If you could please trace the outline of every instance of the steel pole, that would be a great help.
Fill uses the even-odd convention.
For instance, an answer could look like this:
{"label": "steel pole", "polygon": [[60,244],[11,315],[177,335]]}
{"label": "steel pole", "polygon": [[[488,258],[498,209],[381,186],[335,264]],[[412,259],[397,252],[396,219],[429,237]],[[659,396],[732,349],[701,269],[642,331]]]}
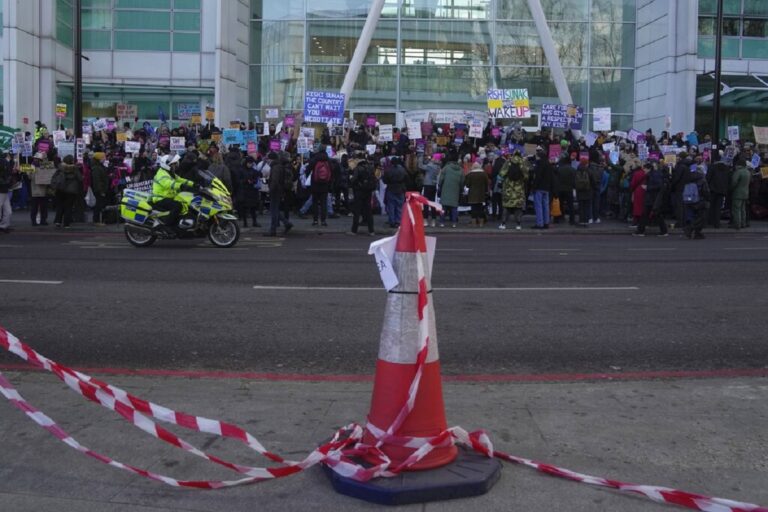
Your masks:
{"label": "steel pole", "polygon": [[360,37],[357,44],[342,86],[340,92],[345,95],[345,111],[359,74],[384,6],[386,0],[374,0],[372,4]]}
{"label": "steel pole", "polygon": [[81,22],[82,0],[75,0],[74,7],[74,80],[73,103],[73,113],[74,131],[76,138],[82,138],[82,121],[83,117],[82,108],[82,29]]}
{"label": "steel pole", "polygon": [[718,0],[717,7],[716,29],[715,50],[715,82],[713,102],[713,136],[712,134],[713,148],[712,155],[713,161],[718,159],[720,142],[721,89],[722,48],[723,24],[723,0]]}

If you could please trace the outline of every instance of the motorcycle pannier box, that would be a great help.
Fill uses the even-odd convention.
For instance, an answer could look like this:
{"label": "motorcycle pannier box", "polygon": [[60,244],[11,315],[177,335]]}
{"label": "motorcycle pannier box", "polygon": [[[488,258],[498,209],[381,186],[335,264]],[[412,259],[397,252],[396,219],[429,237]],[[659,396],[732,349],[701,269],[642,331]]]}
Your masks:
{"label": "motorcycle pannier box", "polygon": [[141,223],[145,222],[152,210],[151,202],[151,193],[129,189],[125,189],[124,194],[121,200],[121,216],[126,220]]}

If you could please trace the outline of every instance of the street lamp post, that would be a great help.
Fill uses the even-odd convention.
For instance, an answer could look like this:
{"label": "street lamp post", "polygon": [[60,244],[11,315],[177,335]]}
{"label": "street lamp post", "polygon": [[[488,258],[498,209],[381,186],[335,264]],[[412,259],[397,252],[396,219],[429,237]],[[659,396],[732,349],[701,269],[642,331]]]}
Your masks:
{"label": "street lamp post", "polygon": [[712,139],[713,141],[713,159],[717,159],[720,142],[720,134],[721,96],[721,78],[722,56],[723,17],[723,0],[718,0],[717,5],[715,52],[715,87],[713,101],[714,131]]}
{"label": "street lamp post", "polygon": [[82,121],[83,117],[82,106],[82,38],[81,15],[82,0],[75,0],[74,5],[74,78],[73,105],[74,132],[76,138],[82,138]]}

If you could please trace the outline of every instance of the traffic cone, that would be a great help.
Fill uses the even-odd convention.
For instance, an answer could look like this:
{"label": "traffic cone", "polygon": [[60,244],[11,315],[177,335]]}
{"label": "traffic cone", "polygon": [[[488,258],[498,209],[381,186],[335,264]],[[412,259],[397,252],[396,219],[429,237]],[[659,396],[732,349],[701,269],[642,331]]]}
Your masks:
{"label": "traffic cone", "polygon": [[[369,445],[377,445],[392,461],[391,467],[396,467],[413,454],[416,448],[404,445],[403,438],[428,438],[436,436],[447,429],[443,399],[434,310],[431,298],[431,280],[420,197],[408,193],[403,210],[392,267],[400,283],[388,295],[380,342],[372,400],[363,442]],[[435,468],[451,463],[457,457],[457,448],[452,444],[444,444],[436,447],[423,458],[406,470],[419,470]],[[419,352],[424,359],[423,370],[410,413],[407,409],[413,382],[418,370]],[[424,337],[428,337],[426,350],[421,350]],[[420,265],[422,279],[418,277]]]}

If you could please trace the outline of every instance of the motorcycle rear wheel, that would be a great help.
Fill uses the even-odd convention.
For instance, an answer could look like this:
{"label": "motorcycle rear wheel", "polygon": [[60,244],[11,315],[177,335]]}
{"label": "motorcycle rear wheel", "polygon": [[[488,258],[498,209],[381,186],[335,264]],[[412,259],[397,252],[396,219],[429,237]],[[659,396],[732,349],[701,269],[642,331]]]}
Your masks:
{"label": "motorcycle rear wheel", "polygon": [[240,229],[238,224],[236,221],[229,219],[219,219],[219,222],[212,222],[209,228],[208,237],[211,243],[218,248],[229,248],[234,246],[239,239],[240,233]]}
{"label": "motorcycle rear wheel", "polygon": [[156,241],[157,237],[142,230],[137,229],[127,224],[124,229],[125,235],[131,245],[142,248],[151,246]]}

